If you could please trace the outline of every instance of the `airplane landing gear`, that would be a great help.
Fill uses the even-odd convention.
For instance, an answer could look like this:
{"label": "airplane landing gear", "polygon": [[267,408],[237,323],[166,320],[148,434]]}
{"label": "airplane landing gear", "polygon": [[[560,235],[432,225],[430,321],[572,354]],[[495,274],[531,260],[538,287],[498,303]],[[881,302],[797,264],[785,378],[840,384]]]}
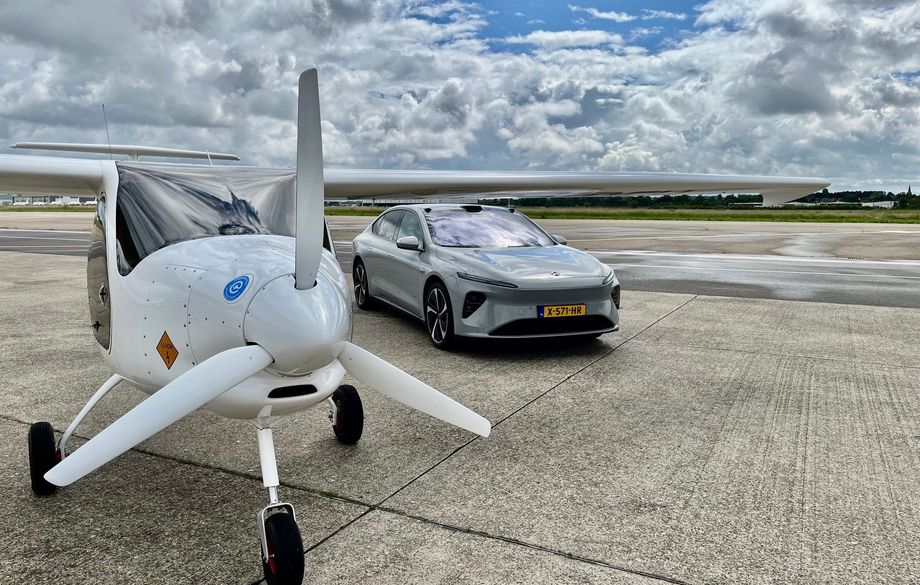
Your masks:
{"label": "airplane landing gear", "polygon": [[356,444],[363,434],[364,417],[363,406],[357,390],[352,385],[340,385],[328,399],[330,406],[330,418],[337,441],[342,444],[351,445]]}
{"label": "airplane landing gear", "polygon": [[44,479],[44,475],[61,460],[54,436],[53,428],[49,422],[39,422],[31,425],[28,435],[28,446],[31,486],[36,496],[49,496],[56,492],[57,487]]}
{"label": "airplane landing gear", "polygon": [[267,585],[299,585],[303,582],[304,568],[304,553],[302,540],[293,506],[288,503],[281,502],[278,494],[279,482],[270,420],[259,419],[257,423],[260,461],[264,486],[268,489],[269,503],[258,515],[261,540],[261,554],[264,575]]}
{"label": "airplane landing gear", "polygon": [[304,553],[301,535],[292,508],[282,505],[281,507],[267,508],[265,510],[275,510],[264,521],[263,525],[264,535],[264,542],[262,552],[263,570],[267,585],[300,585],[303,579],[304,571]]}

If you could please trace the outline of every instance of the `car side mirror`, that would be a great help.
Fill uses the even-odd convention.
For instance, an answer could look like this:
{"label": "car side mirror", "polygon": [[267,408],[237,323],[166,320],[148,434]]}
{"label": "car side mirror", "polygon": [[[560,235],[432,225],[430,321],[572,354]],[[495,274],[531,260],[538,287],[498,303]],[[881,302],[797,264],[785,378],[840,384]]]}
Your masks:
{"label": "car side mirror", "polygon": [[416,236],[405,236],[398,239],[396,243],[398,248],[407,250],[422,251],[423,247]]}
{"label": "car side mirror", "polygon": [[567,238],[564,237],[560,235],[553,234],[552,236],[551,234],[552,239],[557,243],[562,245],[566,245],[568,241]]}

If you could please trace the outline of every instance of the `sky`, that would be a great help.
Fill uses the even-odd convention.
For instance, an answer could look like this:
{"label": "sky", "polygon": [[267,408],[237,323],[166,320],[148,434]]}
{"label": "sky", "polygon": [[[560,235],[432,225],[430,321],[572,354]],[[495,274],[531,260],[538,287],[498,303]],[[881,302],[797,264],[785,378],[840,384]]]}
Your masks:
{"label": "sky", "polygon": [[920,184],[920,2],[873,0],[779,0],[502,2],[359,0],[74,0],[0,1],[0,153],[19,153],[5,146],[17,141],[107,142],[100,104],[105,103],[112,142],[235,152],[249,165],[293,166],[296,144],[296,88],[299,71],[314,64],[319,68],[326,166],[373,168],[584,170],[630,170],[823,176],[834,182],[830,190],[871,189],[899,192]]}

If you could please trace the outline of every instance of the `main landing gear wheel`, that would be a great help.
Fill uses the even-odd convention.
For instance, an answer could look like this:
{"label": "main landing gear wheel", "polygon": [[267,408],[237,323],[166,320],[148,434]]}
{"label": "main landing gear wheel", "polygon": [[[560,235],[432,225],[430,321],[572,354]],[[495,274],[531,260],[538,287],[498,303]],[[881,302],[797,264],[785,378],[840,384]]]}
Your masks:
{"label": "main landing gear wheel", "polygon": [[429,287],[425,296],[425,320],[431,342],[438,349],[447,350],[452,348],[455,344],[455,339],[450,298],[447,290],[443,284],[436,282]]}
{"label": "main landing gear wheel", "polygon": [[266,584],[271,585],[301,585],[304,574],[304,553],[301,535],[293,514],[286,512],[277,512],[268,517],[265,522],[265,534],[268,551],[267,555],[263,555],[263,568]]}
{"label": "main landing gear wheel", "polygon": [[61,458],[56,446],[53,429],[50,423],[44,422],[39,422],[31,425],[28,435],[28,445],[31,486],[36,496],[48,496],[56,493],[57,487],[44,479],[44,475],[59,462]]}
{"label": "main landing gear wheel", "polygon": [[363,310],[371,310],[374,306],[374,300],[369,293],[368,277],[366,269],[363,263],[360,259],[355,259],[353,266],[353,273],[354,293],[356,305]]}
{"label": "main landing gear wheel", "polygon": [[331,397],[334,408],[330,414],[336,439],[340,444],[352,445],[357,443],[363,434],[364,417],[363,406],[357,390],[352,385],[343,385],[338,387]]}

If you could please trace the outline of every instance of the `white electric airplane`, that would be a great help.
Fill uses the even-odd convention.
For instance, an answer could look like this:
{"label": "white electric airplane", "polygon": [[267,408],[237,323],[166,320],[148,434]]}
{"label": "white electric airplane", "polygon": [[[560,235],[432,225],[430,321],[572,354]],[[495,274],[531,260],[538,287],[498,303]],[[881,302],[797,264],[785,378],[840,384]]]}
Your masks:
{"label": "white electric airplane", "polygon": [[[341,384],[346,373],[399,402],[477,434],[489,436],[489,421],[382,359],[351,343],[351,303],[348,285],[336,259],[322,216],[324,199],[392,197],[438,198],[481,193],[500,193],[515,196],[569,194],[761,193],[767,206],[789,201],[829,185],[822,179],[647,173],[581,172],[485,172],[323,169],[317,70],[309,69],[300,76],[296,171],[233,166],[179,165],[48,157],[0,155],[0,190],[27,195],[65,194],[97,197],[99,202],[88,257],[88,292],[92,326],[101,351],[115,373],[100,387],[57,441],[49,423],[35,423],[28,434],[33,492],[44,496],[81,478],[202,406],[226,417],[252,420],[256,426],[262,475],[270,503],[258,513],[263,566],[268,583],[301,583],[304,567],[302,542],[292,505],[281,501],[272,434],[273,419],[328,402],[336,438],[343,443],[357,443],[363,427],[363,409],[355,388]],[[102,397],[125,379],[150,395],[74,452],[67,451],[68,441],[78,425]],[[233,155],[133,146],[106,146],[27,143],[20,147],[151,156],[233,159]]]}

